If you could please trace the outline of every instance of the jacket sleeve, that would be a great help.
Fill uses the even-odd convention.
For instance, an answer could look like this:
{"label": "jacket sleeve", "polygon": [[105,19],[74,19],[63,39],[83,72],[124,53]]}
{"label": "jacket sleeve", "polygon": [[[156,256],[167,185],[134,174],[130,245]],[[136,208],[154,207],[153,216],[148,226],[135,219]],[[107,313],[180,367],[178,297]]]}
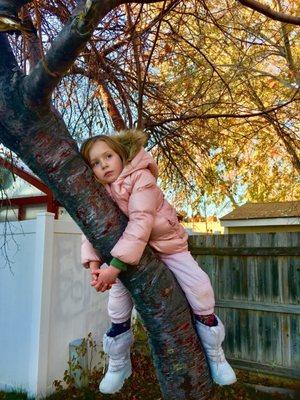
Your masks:
{"label": "jacket sleeve", "polygon": [[126,228],[118,242],[111,251],[111,255],[116,258],[127,264],[138,265],[145,248],[148,242],[153,227],[154,219],[157,210],[158,202],[160,198],[160,190],[157,186],[155,177],[147,170],[139,170],[132,174],[132,188],[128,203],[128,214],[129,220]]}
{"label": "jacket sleeve", "polygon": [[85,235],[82,234],[81,253],[81,262],[85,268],[89,268],[89,262],[92,261],[100,261],[102,265],[103,261],[102,262],[101,258],[88,240]]}

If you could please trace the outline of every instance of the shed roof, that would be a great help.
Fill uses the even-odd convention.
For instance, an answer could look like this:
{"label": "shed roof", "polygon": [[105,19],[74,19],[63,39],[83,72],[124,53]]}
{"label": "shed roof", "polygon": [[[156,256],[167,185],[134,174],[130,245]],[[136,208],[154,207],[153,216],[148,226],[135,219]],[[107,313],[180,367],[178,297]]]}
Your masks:
{"label": "shed roof", "polygon": [[264,219],[277,218],[281,218],[300,217],[300,201],[288,201],[286,202],[269,202],[247,203],[237,208],[228,214],[220,218],[221,221],[232,220]]}
{"label": "shed roof", "polygon": [[11,154],[4,150],[0,144],[0,171],[3,167],[14,174],[14,178],[11,183],[10,187],[6,188],[5,191],[6,197],[9,198],[36,196],[49,192],[50,189],[43,183],[39,177],[32,172],[32,171],[20,158],[13,154]]}
{"label": "shed roof", "polygon": [[2,197],[0,206],[0,215],[4,211],[4,220],[8,220],[6,216],[10,209],[17,208],[17,215],[14,209],[13,211],[13,218],[16,217],[20,220],[26,219],[26,213],[28,208],[30,207],[38,205],[38,206],[46,204],[48,212],[54,212],[56,220],[58,217],[58,213],[60,204],[56,201],[50,188],[37,177],[33,173],[23,162],[13,156],[8,158],[4,151],[0,152],[0,170],[9,171],[13,174],[15,174],[15,179],[10,181],[8,180],[7,175],[3,175],[2,189],[5,193],[5,198]]}

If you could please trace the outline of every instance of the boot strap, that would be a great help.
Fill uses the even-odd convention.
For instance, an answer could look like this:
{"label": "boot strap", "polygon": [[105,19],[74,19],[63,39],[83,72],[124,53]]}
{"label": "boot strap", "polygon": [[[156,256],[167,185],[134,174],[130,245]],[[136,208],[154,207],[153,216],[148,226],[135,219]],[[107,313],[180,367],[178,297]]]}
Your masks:
{"label": "boot strap", "polygon": [[129,352],[124,356],[120,356],[117,358],[113,358],[110,356],[109,358],[108,371],[113,372],[119,371],[119,370],[123,369],[126,364],[130,361],[130,356]]}
{"label": "boot strap", "polygon": [[217,364],[220,363],[224,362],[226,360],[225,357],[224,352],[221,346],[217,349],[205,349],[207,357],[208,357],[210,361],[217,363]]}

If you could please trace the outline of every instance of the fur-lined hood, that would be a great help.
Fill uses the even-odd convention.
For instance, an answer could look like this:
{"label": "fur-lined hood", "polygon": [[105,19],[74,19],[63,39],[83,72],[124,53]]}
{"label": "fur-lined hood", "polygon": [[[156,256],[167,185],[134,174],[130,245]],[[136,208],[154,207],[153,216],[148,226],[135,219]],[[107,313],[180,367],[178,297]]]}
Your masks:
{"label": "fur-lined hood", "polygon": [[147,142],[148,139],[146,134],[142,131],[140,130],[125,130],[121,131],[117,134],[113,136],[115,140],[117,140],[125,150],[127,154],[127,158],[129,164],[133,159],[144,146]]}
{"label": "fur-lined hood", "polygon": [[117,135],[115,137],[126,150],[128,154],[128,162],[125,166],[118,179],[116,180],[122,179],[136,171],[142,169],[149,169],[153,176],[157,179],[158,175],[158,168],[156,163],[150,154],[143,147],[147,141],[147,136],[144,132],[136,130],[128,130],[126,131],[122,131]]}

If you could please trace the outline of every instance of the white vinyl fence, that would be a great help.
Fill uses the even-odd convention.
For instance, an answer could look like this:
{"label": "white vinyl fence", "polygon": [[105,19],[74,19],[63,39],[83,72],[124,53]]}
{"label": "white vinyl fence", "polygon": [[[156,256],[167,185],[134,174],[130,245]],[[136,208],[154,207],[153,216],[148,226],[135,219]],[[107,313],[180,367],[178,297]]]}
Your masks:
{"label": "white vinyl fence", "polygon": [[62,379],[64,371],[67,367],[69,348],[69,343],[75,339],[85,337],[91,332],[95,338],[100,341],[109,324],[106,308],[107,302],[107,294],[97,293],[90,287],[90,275],[80,264],[81,231],[72,220],[54,220],[53,214],[45,212],[38,215],[36,219],[19,222],[0,223],[0,390],[10,390],[21,389],[33,396],[49,394],[54,389],[52,384],[55,379]]}

